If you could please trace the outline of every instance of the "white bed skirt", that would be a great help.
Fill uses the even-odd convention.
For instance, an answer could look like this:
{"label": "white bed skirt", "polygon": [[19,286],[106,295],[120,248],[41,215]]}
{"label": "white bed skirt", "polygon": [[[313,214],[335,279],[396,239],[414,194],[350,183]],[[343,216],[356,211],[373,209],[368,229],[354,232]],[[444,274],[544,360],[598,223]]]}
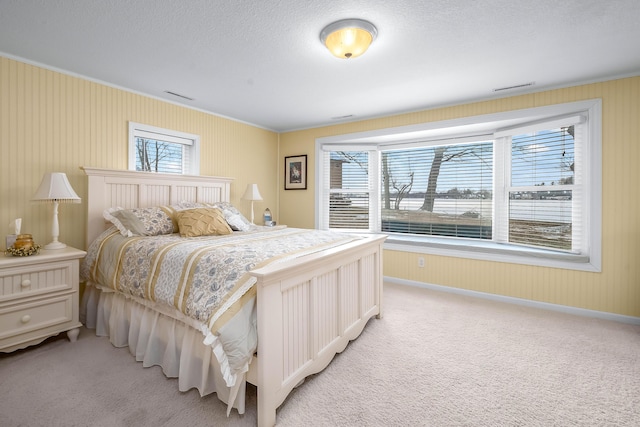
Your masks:
{"label": "white bed skirt", "polygon": [[[88,329],[96,329],[96,336],[107,336],[115,347],[128,347],[132,355],[146,367],[158,365],[162,367],[164,374],[170,378],[178,378],[179,391],[187,391],[196,387],[202,397],[215,392],[220,400],[227,404],[230,392],[221,373],[219,364],[210,346],[203,344],[204,337],[201,332],[179,320],[156,311],[130,298],[111,292],[104,292],[93,286],[86,286],[80,308],[80,320]],[[245,411],[245,400],[246,382],[243,378],[233,406],[242,415]]]}

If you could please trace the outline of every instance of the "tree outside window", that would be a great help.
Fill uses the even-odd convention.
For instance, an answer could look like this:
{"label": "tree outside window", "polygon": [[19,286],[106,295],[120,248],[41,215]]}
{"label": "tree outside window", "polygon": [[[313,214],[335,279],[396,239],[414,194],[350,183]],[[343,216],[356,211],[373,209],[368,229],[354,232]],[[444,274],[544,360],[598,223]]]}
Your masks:
{"label": "tree outside window", "polygon": [[140,138],[136,138],[136,170],[141,171],[171,173],[182,173],[183,153],[183,146],[185,145],[150,139]]}

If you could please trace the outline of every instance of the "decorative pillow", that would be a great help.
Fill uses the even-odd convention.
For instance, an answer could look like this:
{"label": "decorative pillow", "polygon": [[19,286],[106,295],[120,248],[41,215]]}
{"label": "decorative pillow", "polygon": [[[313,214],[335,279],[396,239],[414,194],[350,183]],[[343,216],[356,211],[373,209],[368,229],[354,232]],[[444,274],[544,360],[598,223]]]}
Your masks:
{"label": "decorative pillow", "polygon": [[150,236],[174,233],[174,222],[169,208],[165,207],[151,207],[147,208],[137,208],[131,209],[111,208],[104,211],[103,217],[115,225],[123,236],[127,237],[136,236]]}
{"label": "decorative pillow", "polygon": [[169,206],[173,209],[173,210],[178,211],[203,207],[206,207],[206,204],[195,202],[182,201],[177,204]]}
{"label": "decorative pillow", "polygon": [[256,226],[253,224],[240,213],[231,203],[227,202],[219,202],[209,205],[216,208],[221,210],[223,214],[225,219],[231,228],[235,231],[248,231]]}
{"label": "decorative pillow", "polygon": [[176,217],[179,229],[180,235],[184,237],[191,237],[215,235],[224,235],[231,234],[232,230],[227,223],[220,209],[214,208],[197,208],[178,211]]}

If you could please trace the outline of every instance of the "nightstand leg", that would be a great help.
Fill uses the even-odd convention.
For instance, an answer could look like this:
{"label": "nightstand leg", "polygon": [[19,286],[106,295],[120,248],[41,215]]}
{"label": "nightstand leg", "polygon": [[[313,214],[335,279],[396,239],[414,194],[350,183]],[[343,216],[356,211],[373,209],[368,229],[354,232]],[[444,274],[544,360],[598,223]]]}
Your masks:
{"label": "nightstand leg", "polygon": [[80,329],[78,328],[77,328],[67,331],[67,335],[70,341],[72,342],[76,342],[79,335]]}

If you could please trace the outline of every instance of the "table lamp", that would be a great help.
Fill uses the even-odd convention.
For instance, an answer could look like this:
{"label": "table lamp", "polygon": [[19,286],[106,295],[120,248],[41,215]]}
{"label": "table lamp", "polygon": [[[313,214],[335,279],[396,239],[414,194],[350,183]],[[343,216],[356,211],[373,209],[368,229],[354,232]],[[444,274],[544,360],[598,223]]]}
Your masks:
{"label": "table lamp", "polygon": [[254,209],[253,205],[254,201],[259,201],[263,200],[259,192],[257,184],[248,184],[245,192],[242,199],[251,201],[251,223],[254,223]]}
{"label": "table lamp", "polygon": [[58,207],[59,203],[80,203],[81,199],[75,192],[71,186],[65,173],[55,172],[50,172],[45,174],[32,200],[42,202],[53,203],[52,242],[44,246],[45,250],[64,249],[67,245],[58,241],[59,234]]}

